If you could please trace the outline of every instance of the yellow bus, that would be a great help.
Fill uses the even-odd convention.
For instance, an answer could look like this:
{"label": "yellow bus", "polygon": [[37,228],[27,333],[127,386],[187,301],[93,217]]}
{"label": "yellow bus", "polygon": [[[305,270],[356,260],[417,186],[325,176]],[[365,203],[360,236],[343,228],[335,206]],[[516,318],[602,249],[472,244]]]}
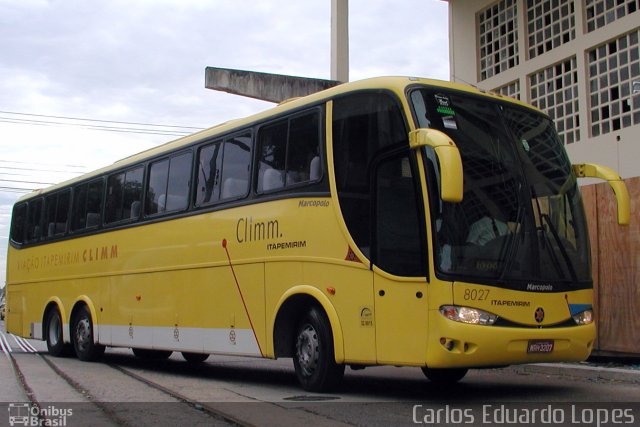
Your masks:
{"label": "yellow bus", "polygon": [[133,156],[86,175],[25,196],[14,206],[7,267],[7,330],[22,337],[45,340],[52,356],[75,353],[80,360],[97,360],[107,346],[132,348],[139,358],[166,357],[178,350],[188,362],[201,362],[211,354],[293,359],[296,375],[303,389],[321,391],[337,386],[348,366],[397,365],[420,367],[431,381],[459,381],[469,369],[532,362],[580,361],[589,356],[595,336],[589,240],[577,179],[586,175],[609,180],[617,195],[619,223],[629,222],[629,198],[623,183],[611,170],[591,164],[571,165],[550,119],[544,113],[518,101],[457,84],[417,78],[392,77],[349,83],[280,105],[259,115],[223,124]]}

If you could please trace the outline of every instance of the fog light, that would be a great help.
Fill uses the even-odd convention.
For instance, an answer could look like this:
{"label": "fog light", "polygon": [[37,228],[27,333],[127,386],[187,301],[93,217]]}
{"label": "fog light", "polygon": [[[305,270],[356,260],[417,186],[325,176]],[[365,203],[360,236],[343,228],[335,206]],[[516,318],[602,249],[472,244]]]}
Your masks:
{"label": "fog light", "polygon": [[577,325],[587,325],[592,323],[593,321],[593,311],[591,310],[586,310],[572,316]]}
{"label": "fog light", "polygon": [[440,313],[445,317],[451,320],[464,323],[480,325],[493,325],[498,318],[497,315],[478,309],[467,307],[446,305],[448,306],[440,306]]}
{"label": "fog light", "polygon": [[440,337],[440,343],[443,347],[449,351],[450,351],[454,348],[455,344],[455,341],[453,340],[442,337],[441,339]]}

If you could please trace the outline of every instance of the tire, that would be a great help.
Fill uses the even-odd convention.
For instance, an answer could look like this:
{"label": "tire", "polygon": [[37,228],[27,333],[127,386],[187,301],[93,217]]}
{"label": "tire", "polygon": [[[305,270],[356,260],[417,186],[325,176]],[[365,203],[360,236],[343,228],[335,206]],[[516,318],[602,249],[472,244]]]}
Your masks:
{"label": "tire", "polygon": [[190,363],[201,363],[205,361],[209,356],[209,354],[203,353],[182,352],[181,354],[186,361]]}
{"label": "tire", "polygon": [[321,392],[328,391],[338,386],[343,377],[345,366],[335,362],[333,336],[329,322],[323,311],[314,306],[299,322],[294,341],[294,354],[293,359],[296,376],[303,389],[313,392]]}
{"label": "tire", "polygon": [[422,370],[425,376],[431,381],[437,384],[444,385],[451,385],[456,383],[462,379],[467,373],[469,369],[463,368],[439,369],[430,369],[423,366]]}
{"label": "tire", "polygon": [[73,355],[73,348],[72,344],[65,344],[63,340],[63,324],[60,312],[57,308],[54,308],[47,313],[45,324],[45,332],[47,348],[50,355],[57,357],[63,357]]}
{"label": "tire", "polygon": [[148,349],[132,348],[134,355],[138,358],[146,360],[161,360],[168,359],[172,355],[173,351],[163,350],[154,350]]}
{"label": "tire", "polygon": [[76,355],[81,361],[97,361],[104,353],[105,347],[94,342],[93,323],[90,313],[86,306],[83,306],[73,318],[71,333],[71,338]]}

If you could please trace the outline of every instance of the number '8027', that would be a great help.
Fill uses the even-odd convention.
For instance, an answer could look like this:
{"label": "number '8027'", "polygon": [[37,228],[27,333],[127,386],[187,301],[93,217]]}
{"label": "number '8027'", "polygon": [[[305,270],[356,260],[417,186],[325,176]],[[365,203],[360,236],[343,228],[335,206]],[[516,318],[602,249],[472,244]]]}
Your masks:
{"label": "number '8027'", "polygon": [[464,292],[464,300],[477,301],[483,301],[487,299],[489,294],[489,290],[479,289],[465,289]]}

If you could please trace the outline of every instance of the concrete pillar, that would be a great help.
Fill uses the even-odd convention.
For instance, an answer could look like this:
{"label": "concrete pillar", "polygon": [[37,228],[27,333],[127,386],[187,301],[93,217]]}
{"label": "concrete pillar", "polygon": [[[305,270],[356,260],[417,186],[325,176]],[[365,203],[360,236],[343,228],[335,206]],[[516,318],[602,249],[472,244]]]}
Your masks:
{"label": "concrete pillar", "polygon": [[336,81],[257,72],[213,67],[207,67],[205,71],[205,88],[249,97],[266,101],[278,103],[291,98],[305,96],[335,86],[340,83]]}
{"label": "concrete pillar", "polygon": [[331,80],[342,82],[349,82],[349,44],[348,21],[348,0],[331,0]]}

